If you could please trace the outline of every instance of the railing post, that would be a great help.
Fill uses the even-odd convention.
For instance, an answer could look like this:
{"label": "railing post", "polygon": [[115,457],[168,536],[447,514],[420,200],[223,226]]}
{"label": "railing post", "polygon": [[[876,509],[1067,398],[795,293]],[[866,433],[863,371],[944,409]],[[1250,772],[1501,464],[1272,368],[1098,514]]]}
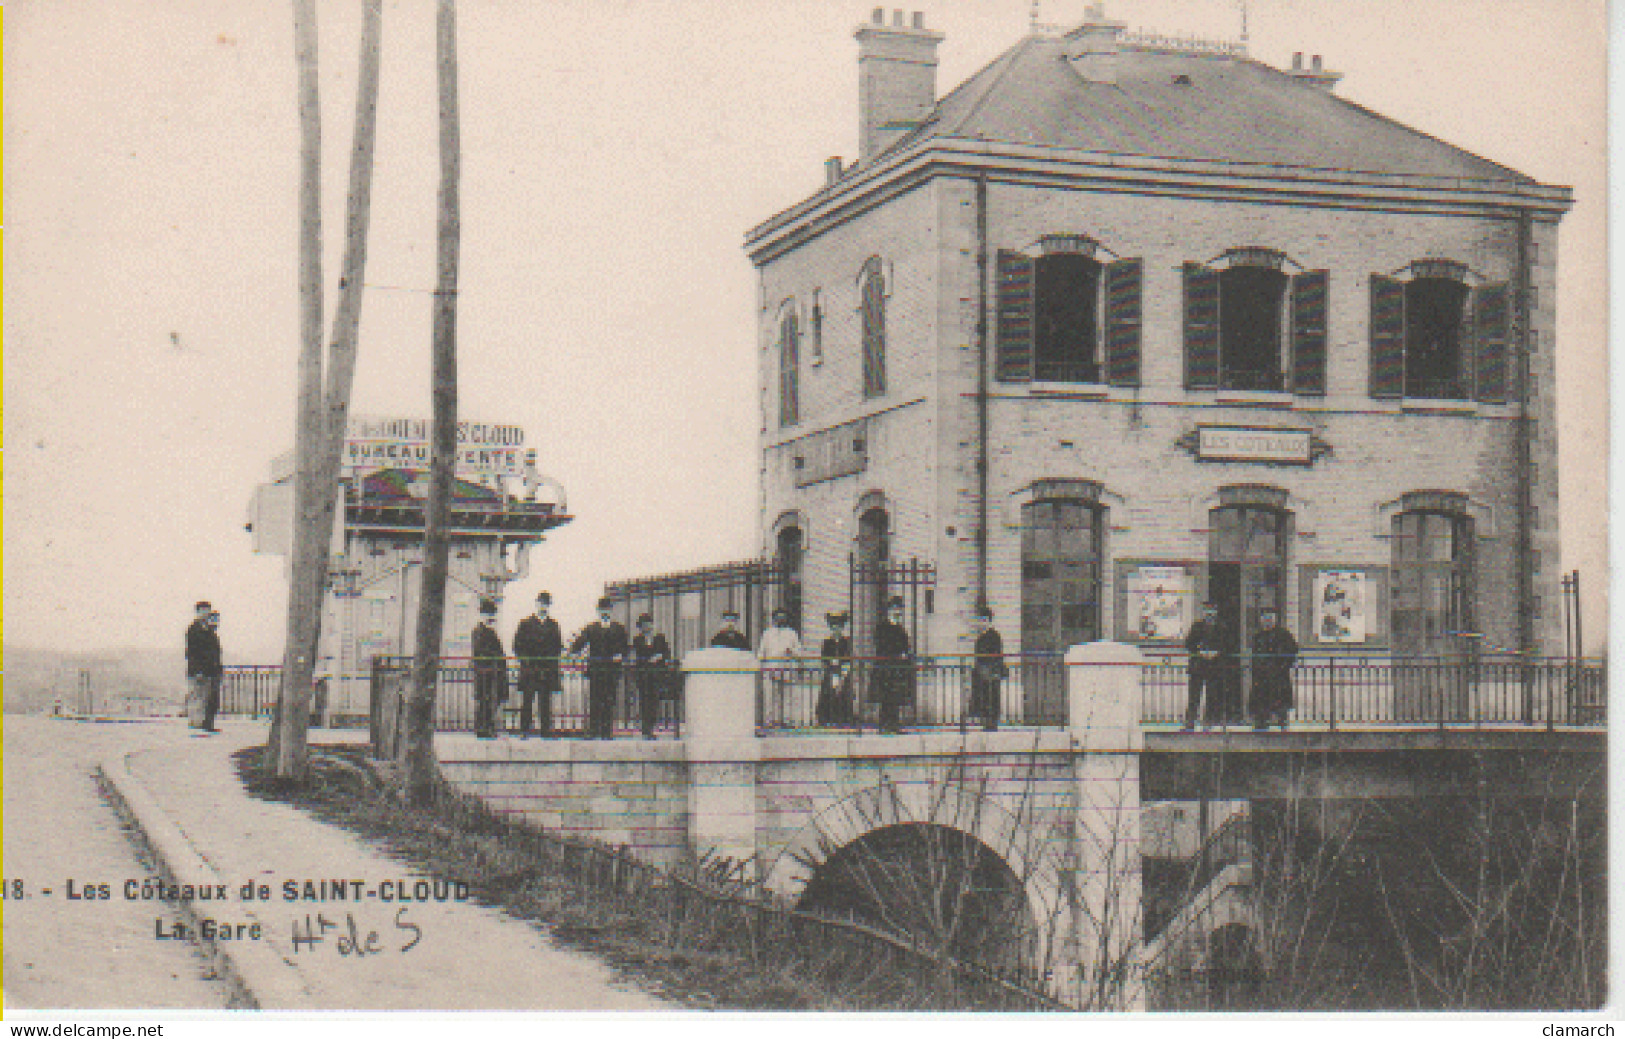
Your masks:
{"label": "railing post", "polygon": [[1144,655],[1136,646],[1107,642],[1072,647],[1064,657],[1068,712],[1076,785],[1077,869],[1072,941],[1080,959],[1076,966],[1084,990],[1063,995],[1096,1003],[1099,1009],[1144,1009],[1144,975],[1139,960],[1142,885],[1140,756],[1144,743],[1141,702]]}
{"label": "railing post", "polygon": [[[756,798],[755,781],[761,741],[756,738],[754,708],[758,662],[751,652],[709,647],[689,654],[682,660],[685,673],[685,745],[688,767],[689,846],[696,860],[708,854],[725,856],[739,863],[755,863]],[[748,875],[747,883],[759,879]]]}

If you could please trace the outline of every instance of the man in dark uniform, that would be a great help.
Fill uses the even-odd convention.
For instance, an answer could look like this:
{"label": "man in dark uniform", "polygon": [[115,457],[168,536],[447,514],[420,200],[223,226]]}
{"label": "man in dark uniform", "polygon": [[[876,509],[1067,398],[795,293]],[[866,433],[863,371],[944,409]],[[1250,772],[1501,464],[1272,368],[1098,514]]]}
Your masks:
{"label": "man in dark uniform", "polygon": [[739,611],[729,608],[722,613],[722,627],[712,638],[710,645],[714,647],[737,649],[749,651],[751,647],[748,637],[738,627]]}
{"label": "man in dark uniform", "polygon": [[854,718],[852,680],[852,639],[844,633],[848,618],[846,613],[832,613],[825,616],[830,635],[822,643],[820,656],[822,673],[821,688],[815,707],[815,719],[819,725],[850,724]]}
{"label": "man in dark uniform", "polygon": [[532,732],[533,700],[539,734],[544,738],[552,735],[552,694],[562,689],[559,662],[563,647],[561,631],[557,621],[549,616],[552,598],[549,592],[543,591],[537,594],[535,612],[518,623],[513,642],[514,653],[519,660],[518,690],[521,696],[520,719],[522,738],[529,738]]}
{"label": "man in dark uniform", "polygon": [[500,637],[495,629],[495,618],[498,611],[497,603],[493,599],[483,598],[479,607],[481,618],[471,634],[471,652],[474,680],[476,737],[480,739],[494,739],[496,734],[496,713],[498,703],[506,701],[508,693],[508,679],[506,655]]}
{"label": "man in dark uniform", "polygon": [[195,616],[186,633],[186,654],[188,690],[187,704],[189,725],[207,732],[217,732],[215,716],[219,706],[220,687],[223,676],[222,650],[217,631],[219,616],[208,601],[199,601],[194,606]]}
{"label": "man in dark uniform", "polygon": [[1201,618],[1192,625],[1184,642],[1189,655],[1188,668],[1188,699],[1183,728],[1188,732],[1195,728],[1199,709],[1203,707],[1203,694],[1206,693],[1205,711],[1203,715],[1204,726],[1225,721],[1225,685],[1229,677],[1226,672],[1224,634],[1219,624],[1217,605],[1210,601],[1203,605]]}
{"label": "man in dark uniform", "polygon": [[1264,731],[1274,721],[1284,730],[1287,726],[1287,716],[1294,704],[1291,670],[1299,650],[1296,640],[1279,625],[1277,611],[1266,607],[1260,610],[1260,630],[1254,640],[1253,655],[1252,709],[1255,730]]}
{"label": "man in dark uniform", "polygon": [[668,642],[664,634],[655,632],[652,615],[644,612],[636,620],[638,632],[633,638],[630,646],[633,684],[638,697],[642,735],[647,739],[653,739],[660,700],[664,698],[669,684],[671,655]]}
{"label": "man in dark uniform", "polygon": [[585,650],[589,693],[589,712],[586,737],[590,739],[612,739],[616,695],[623,664],[628,652],[628,637],[625,627],[612,619],[613,604],[609,598],[600,598],[597,605],[599,620],[587,626],[574,639],[570,648],[571,654],[581,654]]}
{"label": "man in dark uniform", "polygon": [[1001,706],[1002,681],[1007,675],[1002,637],[992,624],[992,610],[986,603],[979,603],[973,613],[973,625],[976,635],[973,651],[974,657],[971,673],[971,691],[970,714],[981,719],[984,729],[991,732],[997,730]]}
{"label": "man in dark uniform", "polygon": [[900,597],[894,596],[888,601],[886,618],[877,625],[875,633],[875,676],[876,698],[879,703],[879,727],[882,734],[900,733],[900,709],[904,702],[912,698],[914,674],[913,656],[908,631],[903,627],[904,603]]}

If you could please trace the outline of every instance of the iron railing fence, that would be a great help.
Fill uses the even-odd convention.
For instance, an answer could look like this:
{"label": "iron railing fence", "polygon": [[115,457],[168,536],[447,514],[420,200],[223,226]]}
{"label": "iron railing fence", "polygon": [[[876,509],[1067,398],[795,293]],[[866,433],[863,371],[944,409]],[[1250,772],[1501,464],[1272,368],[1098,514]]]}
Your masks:
{"label": "iron railing fence", "polygon": [[[1598,661],[1495,657],[1464,661],[1315,658],[1298,662],[1291,670],[1295,704],[1290,717],[1295,726],[1325,727],[1382,725],[1425,726],[1501,725],[1602,726],[1606,724],[1606,667]],[[1188,700],[1188,667],[1183,657],[1149,663],[1142,671],[1142,721],[1148,724],[1181,723]],[[1249,677],[1237,667],[1225,679],[1233,685],[1229,699],[1239,712],[1232,724],[1252,720],[1247,704]]]}
{"label": "iron railing fence", "polygon": [[280,665],[231,665],[224,668],[221,687],[221,700],[219,714],[240,715],[258,719],[271,717],[280,691],[282,669]]}
{"label": "iron railing fence", "polygon": [[[442,732],[472,732],[475,728],[474,670],[470,658],[443,658],[440,665],[435,706],[435,729]],[[552,694],[552,733],[560,735],[581,735],[586,732],[589,713],[589,684],[586,666],[580,661],[566,659],[560,663],[561,691]],[[618,735],[641,734],[642,722],[640,699],[646,687],[643,674],[632,675],[624,668],[615,676],[614,732]],[[655,735],[681,735],[681,675],[668,669],[663,674],[647,676],[655,680],[657,705],[654,729]],[[522,696],[518,690],[518,665],[509,665],[508,695],[497,711],[497,732],[519,734]],[[411,657],[379,657],[374,659],[374,698],[381,687],[376,676],[389,672],[409,674],[412,663]]]}
{"label": "iron railing fence", "polygon": [[[888,686],[900,692],[899,721],[904,728],[970,728],[987,722],[972,703],[972,673],[975,657],[966,655],[939,655],[902,663],[865,657],[850,658],[844,669],[827,669],[820,660],[809,658],[763,662],[757,678],[757,727],[759,732],[835,729],[859,732],[878,728],[883,694]],[[998,725],[1033,726],[1063,726],[1066,722],[1063,699],[1044,692],[1065,687],[1065,664],[1059,654],[1005,656],[1006,677],[999,683]]]}
{"label": "iron railing fence", "polygon": [[[1468,661],[1396,661],[1362,658],[1311,658],[1292,667],[1295,704],[1289,718],[1295,727],[1525,725],[1602,727],[1607,723],[1607,671],[1599,661],[1497,657]],[[757,677],[756,723],[759,733],[827,729],[860,732],[877,728],[880,708],[877,676],[887,668],[868,658],[853,658],[846,678],[825,688],[825,668],[815,657],[764,663]],[[921,657],[901,670],[901,724],[907,728],[975,727],[984,721],[971,710],[971,656]],[[1041,727],[1065,725],[1066,665],[1059,655],[1007,655],[1007,676],[1000,684],[999,725]],[[1186,710],[1188,671],[1184,658],[1160,658],[1142,666],[1142,721],[1149,725],[1181,724]],[[280,689],[280,665],[227,666],[222,684],[221,714],[270,718]],[[442,660],[436,703],[437,731],[473,731],[475,715],[472,666],[466,657]],[[583,734],[588,719],[588,682],[583,663],[568,659],[560,664],[562,691],[552,694],[554,733]],[[614,731],[618,734],[640,733],[643,681],[623,670],[615,679]],[[671,670],[659,682],[655,729],[657,735],[681,735],[683,677]],[[510,697],[498,712],[499,731],[518,732],[517,666],[509,672]],[[1247,722],[1246,676],[1237,668],[1229,680],[1244,688],[1232,698],[1241,713],[1235,723]],[[386,671],[410,669],[410,657],[379,657],[374,665]]]}

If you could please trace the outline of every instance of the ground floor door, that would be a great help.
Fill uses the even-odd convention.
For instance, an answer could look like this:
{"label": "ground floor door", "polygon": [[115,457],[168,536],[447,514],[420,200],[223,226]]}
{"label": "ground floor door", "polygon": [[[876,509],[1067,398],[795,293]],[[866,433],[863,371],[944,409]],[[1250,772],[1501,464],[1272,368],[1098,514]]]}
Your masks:
{"label": "ground floor door", "polygon": [[1212,510],[1208,575],[1208,598],[1217,606],[1227,659],[1235,663],[1228,680],[1232,714],[1245,717],[1250,699],[1251,654],[1254,641],[1261,627],[1260,614],[1266,608],[1273,609],[1285,624],[1287,558],[1290,512],[1255,506],[1228,506]]}

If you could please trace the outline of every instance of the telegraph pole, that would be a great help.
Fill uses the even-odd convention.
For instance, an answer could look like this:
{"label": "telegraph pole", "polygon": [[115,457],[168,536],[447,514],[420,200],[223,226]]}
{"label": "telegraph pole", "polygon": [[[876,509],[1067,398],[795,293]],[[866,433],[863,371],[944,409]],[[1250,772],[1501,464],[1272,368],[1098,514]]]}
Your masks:
{"label": "telegraph pole", "polygon": [[439,657],[442,640],[449,551],[449,505],[456,446],[457,400],[456,312],[460,235],[459,187],[460,161],[457,85],[455,0],[437,0],[437,43],[440,180],[438,195],[437,277],[432,328],[432,399],[431,470],[426,509],[424,564],[407,735],[407,784],[412,804],[425,804],[433,798],[438,769],[433,746],[433,718]]}

